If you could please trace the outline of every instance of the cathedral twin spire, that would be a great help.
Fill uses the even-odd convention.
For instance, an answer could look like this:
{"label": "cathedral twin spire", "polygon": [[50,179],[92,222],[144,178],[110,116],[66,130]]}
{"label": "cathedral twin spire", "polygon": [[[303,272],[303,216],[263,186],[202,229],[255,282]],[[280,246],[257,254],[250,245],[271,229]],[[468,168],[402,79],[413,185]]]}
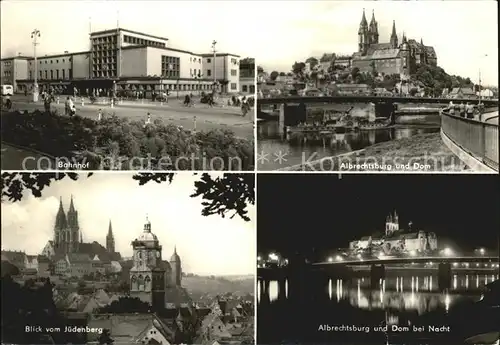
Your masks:
{"label": "cathedral twin spire", "polygon": [[82,243],[82,235],[80,231],[78,219],[78,213],[74,205],[73,196],[71,196],[70,206],[67,214],[64,210],[63,202],[61,197],[54,227],[54,244],[56,249],[64,252],[65,253],[78,251],[79,243]]}
{"label": "cathedral twin spire", "polygon": [[358,33],[360,46],[360,51],[365,51],[370,44],[378,44],[379,40],[378,26],[378,22],[376,21],[374,11],[372,11],[372,15],[371,20],[369,26],[366,19],[365,10],[364,8],[363,13]]}

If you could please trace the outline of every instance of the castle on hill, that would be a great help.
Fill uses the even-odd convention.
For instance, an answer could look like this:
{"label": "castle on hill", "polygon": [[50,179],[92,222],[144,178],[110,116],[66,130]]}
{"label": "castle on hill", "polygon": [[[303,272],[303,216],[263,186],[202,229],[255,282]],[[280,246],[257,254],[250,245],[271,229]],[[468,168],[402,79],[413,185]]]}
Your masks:
{"label": "castle on hill", "polygon": [[370,249],[378,249],[386,254],[410,252],[412,251],[419,252],[432,251],[437,250],[438,245],[436,233],[432,232],[428,232],[421,230],[412,229],[413,223],[409,221],[407,229],[400,228],[399,217],[396,211],[386,216],[385,231],[362,237],[361,239],[350,242],[349,247],[352,251]]}
{"label": "castle on hill", "polygon": [[56,262],[60,258],[66,258],[70,261],[80,262],[89,256],[90,260],[96,258],[105,262],[117,261],[121,260],[121,254],[115,251],[115,242],[111,220],[109,223],[106,238],[106,245],[105,247],[96,241],[88,242],[83,242],[83,234],[80,228],[77,210],[74,203],[73,196],[71,196],[69,208],[66,213],[61,197],[58,211],[55,220],[53,232],[53,239],[49,240],[40,254]]}
{"label": "castle on hill", "polygon": [[379,73],[392,74],[398,74],[402,76],[408,76],[414,73],[418,64],[427,64],[437,66],[437,56],[434,47],[424,45],[422,38],[419,43],[414,39],[407,38],[405,34],[399,40],[396,30],[396,24],[393,20],[392,32],[388,42],[384,43],[379,43],[379,39],[378,22],[376,21],[374,12],[372,12],[372,17],[370,23],[367,22],[364,9],[358,31],[358,51],[352,55],[352,67],[358,67],[361,72],[371,72],[374,70]]}

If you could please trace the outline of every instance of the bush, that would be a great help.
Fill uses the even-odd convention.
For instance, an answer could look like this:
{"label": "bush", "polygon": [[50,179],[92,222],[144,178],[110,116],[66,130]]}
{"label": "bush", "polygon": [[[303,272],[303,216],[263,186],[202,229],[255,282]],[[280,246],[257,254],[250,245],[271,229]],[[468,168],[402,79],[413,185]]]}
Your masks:
{"label": "bush", "polygon": [[112,169],[116,170],[129,169],[174,170],[254,170],[254,140],[235,138],[233,131],[220,129],[194,133],[172,124],[166,124],[157,118],[153,124],[145,126],[143,121],[133,121],[115,116],[107,117],[99,122],[87,118],[60,116],[55,112],[50,113],[36,112],[12,112],[2,114],[1,136],[5,142],[37,150],[56,157],[66,157],[78,162],[90,162],[90,169]]}

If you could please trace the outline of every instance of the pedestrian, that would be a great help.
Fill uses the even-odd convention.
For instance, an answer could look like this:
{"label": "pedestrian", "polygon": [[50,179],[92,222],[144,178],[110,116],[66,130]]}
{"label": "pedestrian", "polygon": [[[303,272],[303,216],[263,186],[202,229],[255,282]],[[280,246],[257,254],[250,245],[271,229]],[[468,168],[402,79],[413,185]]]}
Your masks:
{"label": "pedestrian", "polygon": [[44,106],[45,112],[46,112],[50,113],[51,109],[51,103],[53,99],[53,96],[51,95],[46,95],[44,99]]}
{"label": "pedestrian", "polygon": [[103,116],[102,111],[102,109],[100,109],[98,110],[97,121],[99,122],[101,121]]}
{"label": "pedestrian", "polygon": [[467,118],[469,119],[473,119],[474,117],[473,112],[474,114],[474,106],[472,105],[468,102],[467,101],[466,108]]}
{"label": "pedestrian", "polygon": [[144,127],[146,127],[146,126],[151,124],[151,115],[148,111],[147,116]]}
{"label": "pedestrian", "polygon": [[459,113],[461,117],[465,117],[465,106],[463,102],[461,102],[459,106]]}
{"label": "pedestrian", "polygon": [[68,96],[66,101],[65,104],[65,113],[66,115],[71,117],[72,116],[76,113],[76,110],[73,102],[71,98],[71,97]]}

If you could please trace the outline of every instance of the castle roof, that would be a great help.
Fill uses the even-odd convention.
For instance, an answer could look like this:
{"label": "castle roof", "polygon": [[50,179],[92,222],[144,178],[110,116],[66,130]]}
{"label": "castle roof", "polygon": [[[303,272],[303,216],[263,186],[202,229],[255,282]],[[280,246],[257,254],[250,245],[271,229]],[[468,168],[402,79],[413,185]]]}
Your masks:
{"label": "castle roof", "polygon": [[83,253],[68,253],[68,258],[69,262],[73,264],[78,263],[90,263],[91,261],[91,256],[87,254]]}
{"label": "castle roof", "polygon": [[120,261],[122,256],[118,252],[112,253],[108,252],[106,248],[96,241],[89,243],[80,243],[78,249],[78,253],[83,254],[87,254],[92,257],[97,255],[101,261],[105,262],[116,261]]}
{"label": "castle roof", "polygon": [[356,60],[366,60],[383,59],[387,59],[396,58],[398,57],[400,53],[400,49],[396,48],[386,48],[385,44],[377,44],[376,46],[382,45],[381,46],[381,48],[373,47],[370,46],[367,51],[367,54],[365,55],[364,56],[358,53],[355,53],[356,57],[355,55]]}

